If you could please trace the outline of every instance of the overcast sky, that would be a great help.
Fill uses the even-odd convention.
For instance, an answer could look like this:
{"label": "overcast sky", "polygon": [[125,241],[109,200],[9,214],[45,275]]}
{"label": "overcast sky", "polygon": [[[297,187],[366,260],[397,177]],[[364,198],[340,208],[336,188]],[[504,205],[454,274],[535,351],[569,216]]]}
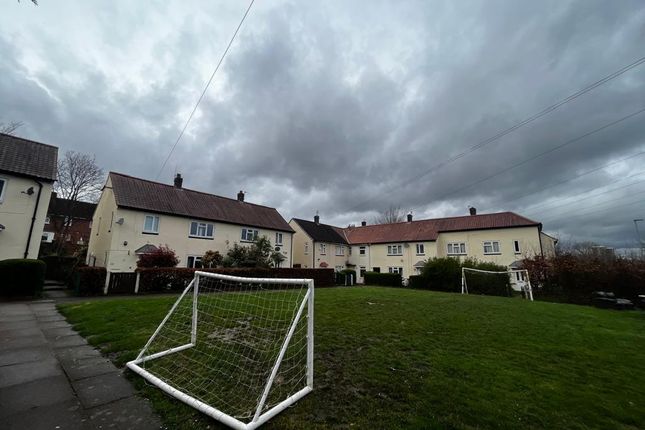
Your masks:
{"label": "overcast sky", "polygon": [[[368,219],[391,204],[413,212],[416,219],[467,214],[469,205],[481,212],[512,210],[544,223],[544,230],[567,240],[589,240],[620,247],[636,245],[633,218],[645,218],[645,112],[509,170],[510,167],[645,108],[645,64],[631,70],[537,120],[451,163],[432,168],[645,55],[645,4],[641,0],[515,1],[275,1],[257,0],[191,124],[158,180],[170,183],[175,172],[183,173],[185,187],[232,197],[241,189],[247,192],[247,200],[276,207],[284,217],[312,218],[317,209],[323,221],[342,226]],[[39,0],[39,7],[25,1],[3,1],[0,7],[0,122],[24,121],[17,134],[68,150],[92,153],[105,171],[115,171],[154,180],[247,6],[243,1],[90,2]]]}

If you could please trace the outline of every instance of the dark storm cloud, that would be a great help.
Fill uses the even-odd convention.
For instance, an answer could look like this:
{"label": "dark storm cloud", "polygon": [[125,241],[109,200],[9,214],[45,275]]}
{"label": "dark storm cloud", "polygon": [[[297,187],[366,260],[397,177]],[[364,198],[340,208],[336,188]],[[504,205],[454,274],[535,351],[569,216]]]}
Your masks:
{"label": "dark storm cloud", "polygon": [[[311,217],[317,209],[326,221],[342,224],[368,219],[391,204],[414,210],[416,217],[464,214],[469,204],[486,211],[513,210],[545,221],[545,230],[567,237],[621,246],[633,243],[631,219],[645,216],[645,205],[637,202],[645,183],[597,194],[638,180],[644,157],[635,157],[557,186],[560,182],[645,149],[645,113],[485,181],[478,181],[645,107],[645,65],[632,70],[542,118],[440,169],[430,167],[459,153],[642,56],[645,33],[645,7],[638,1],[609,2],[580,0],[543,2],[487,1],[453,2],[342,2],[308,5],[292,2],[261,5],[253,11],[181,143],[174,152],[160,179],[168,181],[175,170],[183,172],[188,186],[225,195],[246,189],[250,200],[278,207],[285,217]],[[93,152],[105,168],[154,179],[239,16],[239,4],[195,5],[167,4],[155,11],[126,8],[117,3],[91,13],[95,20],[86,42],[48,45],[58,33],[52,30],[27,37],[19,26],[0,32],[0,120],[25,120],[25,135],[69,149]]]}

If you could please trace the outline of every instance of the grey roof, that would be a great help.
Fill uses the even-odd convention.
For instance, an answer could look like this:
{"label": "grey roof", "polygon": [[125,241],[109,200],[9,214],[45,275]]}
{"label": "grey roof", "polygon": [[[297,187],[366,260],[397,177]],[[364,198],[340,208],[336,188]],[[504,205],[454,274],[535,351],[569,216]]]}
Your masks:
{"label": "grey roof", "polygon": [[147,254],[153,251],[157,250],[157,247],[151,244],[146,244],[135,250],[135,254]]}
{"label": "grey roof", "polygon": [[341,233],[339,233],[339,229],[333,226],[300,219],[294,218],[293,219],[314,241],[345,244],[349,244]]}
{"label": "grey roof", "polygon": [[55,192],[53,192],[50,201],[50,202],[47,214],[51,216],[59,215],[66,216],[71,216],[72,218],[79,219],[91,220],[93,216],[97,204],[88,202],[67,200],[69,199],[58,198]]}
{"label": "grey roof", "polygon": [[209,220],[252,227],[256,227],[288,232],[294,232],[289,225],[275,208],[255,204],[165,184],[146,180],[114,172],[109,172],[117,205],[121,207],[204,220]]}
{"label": "grey roof", "polygon": [[45,181],[52,182],[56,180],[57,162],[58,148],[54,146],[48,145],[6,134],[0,132],[0,172],[2,172],[44,180]]}

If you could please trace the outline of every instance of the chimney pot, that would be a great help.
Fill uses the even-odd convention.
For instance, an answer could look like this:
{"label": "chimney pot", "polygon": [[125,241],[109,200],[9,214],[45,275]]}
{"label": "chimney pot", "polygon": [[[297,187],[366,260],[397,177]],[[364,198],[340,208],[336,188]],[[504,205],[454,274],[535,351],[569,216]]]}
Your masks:
{"label": "chimney pot", "polygon": [[412,222],[413,217],[412,213],[408,213],[407,216],[407,222]]}
{"label": "chimney pot", "polygon": [[361,226],[366,226],[367,225],[366,221],[362,221],[361,224]]}
{"label": "chimney pot", "polygon": [[181,174],[177,173],[175,178],[174,179],[174,186],[177,188],[182,188],[183,183],[183,179],[181,176]]}
{"label": "chimney pot", "polygon": [[241,190],[240,190],[237,195],[237,200],[241,202],[244,202],[245,197],[245,193]]}
{"label": "chimney pot", "polygon": [[475,207],[469,207],[469,212],[471,216],[473,216],[477,214],[477,211]]}
{"label": "chimney pot", "polygon": [[314,217],[314,222],[317,224],[319,224],[320,218],[318,214],[317,213]]}

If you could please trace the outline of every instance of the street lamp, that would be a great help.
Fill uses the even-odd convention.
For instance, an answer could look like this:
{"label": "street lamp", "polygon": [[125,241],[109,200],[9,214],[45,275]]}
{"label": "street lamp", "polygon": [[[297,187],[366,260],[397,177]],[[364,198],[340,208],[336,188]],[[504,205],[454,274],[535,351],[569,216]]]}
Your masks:
{"label": "street lamp", "polygon": [[641,257],[642,259],[645,255],[644,250],[645,252],[645,242],[641,237],[638,226],[638,222],[642,222],[645,220],[641,218],[639,219],[635,219],[633,220],[635,227],[636,230],[638,243],[640,248]]}

